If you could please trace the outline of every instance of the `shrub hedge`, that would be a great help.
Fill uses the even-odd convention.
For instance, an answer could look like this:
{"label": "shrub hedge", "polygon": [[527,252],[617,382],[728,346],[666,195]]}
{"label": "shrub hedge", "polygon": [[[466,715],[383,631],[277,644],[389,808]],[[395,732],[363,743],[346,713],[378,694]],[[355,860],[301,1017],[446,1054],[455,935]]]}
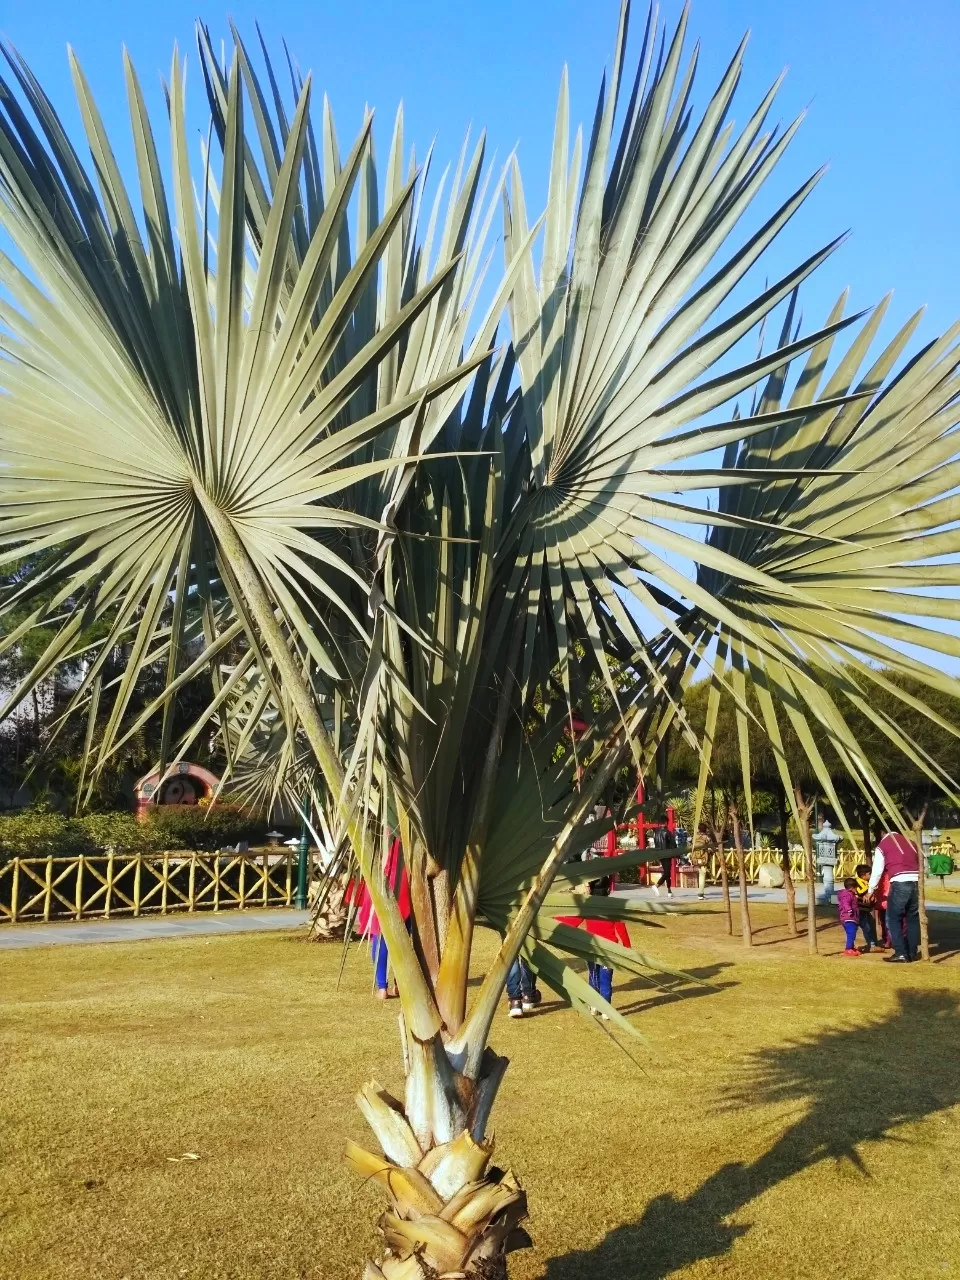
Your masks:
{"label": "shrub hedge", "polygon": [[160,852],[173,849],[212,850],[243,841],[253,844],[263,839],[266,823],[230,803],[219,803],[213,806],[159,806],[149,809],[147,821],[139,821],[129,812],[110,812],[71,817],[52,811],[28,810],[14,815],[0,815],[0,858],[20,857],[73,856],[83,853],[95,853],[110,847],[122,852]]}

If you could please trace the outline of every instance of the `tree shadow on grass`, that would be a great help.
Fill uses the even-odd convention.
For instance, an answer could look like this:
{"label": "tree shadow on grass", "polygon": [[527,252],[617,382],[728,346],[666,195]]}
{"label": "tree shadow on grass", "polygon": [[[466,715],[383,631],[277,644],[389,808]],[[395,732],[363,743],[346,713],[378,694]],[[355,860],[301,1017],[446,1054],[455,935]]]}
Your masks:
{"label": "tree shadow on grass", "polygon": [[[761,1050],[746,1063],[743,1079],[725,1100],[725,1105],[738,1109],[758,1104],[794,1102],[806,1106],[805,1112],[755,1163],[727,1163],[683,1200],[667,1193],[653,1199],[638,1222],[615,1228],[595,1249],[578,1251],[548,1262],[542,1280],[662,1280],[683,1267],[726,1254],[749,1226],[728,1224],[727,1219],[769,1189],[824,1159],[848,1160],[867,1177],[859,1146],[865,1142],[896,1141],[895,1127],[933,1115],[960,1102],[960,1057],[949,1047],[956,1044],[960,995],[952,991],[901,991],[896,1011],[857,1027],[837,1027],[815,1036]],[[935,1074],[928,1072],[932,1060],[938,1065]]]}
{"label": "tree shadow on grass", "polygon": [[[725,962],[690,969],[685,971],[690,977],[659,974],[653,974],[648,978],[637,976],[622,984],[615,981],[615,1002],[619,1012],[627,1016],[659,1006],[690,998],[709,996],[736,984],[731,982],[716,983],[712,980],[724,969],[733,967],[731,963]],[[569,1002],[559,999],[544,1000],[534,1009],[524,1014],[525,1019],[544,1016],[570,1007]],[[623,1003],[622,998],[625,993],[639,993],[643,991],[644,997],[627,1004]],[[688,978],[699,979],[700,983],[692,982]]]}
{"label": "tree shadow on grass", "polygon": [[616,1004],[620,1012],[628,1016],[680,1001],[701,998],[715,994],[739,984],[732,981],[714,981],[724,970],[735,967],[731,962],[722,962],[685,970],[686,974],[700,982],[691,982],[685,977],[657,973],[650,978],[637,977],[616,988],[617,994],[636,993],[638,998],[625,1006],[619,999]]}
{"label": "tree shadow on grass", "polygon": [[960,913],[933,910],[928,911],[928,917],[931,947],[931,957],[934,964],[943,963],[960,954]]}

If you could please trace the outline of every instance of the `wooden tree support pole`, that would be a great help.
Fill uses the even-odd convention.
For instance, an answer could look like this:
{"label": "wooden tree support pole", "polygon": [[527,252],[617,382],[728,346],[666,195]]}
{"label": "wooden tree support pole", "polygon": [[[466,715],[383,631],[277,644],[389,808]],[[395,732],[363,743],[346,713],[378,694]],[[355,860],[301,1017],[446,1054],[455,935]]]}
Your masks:
{"label": "wooden tree support pole", "polygon": [[752,932],[749,909],[747,878],[738,809],[736,803],[731,803],[729,810],[729,815],[736,855],[740,901],[739,906],[740,914],[741,932],[744,945],[748,947],[752,946]]}
{"label": "wooden tree support pole", "polygon": [[810,819],[814,802],[805,800],[800,787],[795,787],[795,796],[805,860],[805,868],[807,891],[807,919],[808,953],[813,955],[818,953],[818,944],[816,919],[815,873]]}
{"label": "wooden tree support pole", "polygon": [[786,794],[782,782],[778,782],[777,792],[778,810],[781,827],[781,866],[783,870],[787,912],[787,925],[791,936],[795,938],[799,936],[797,920],[795,887],[792,873],[788,829],[788,820],[786,804]]}
{"label": "wooden tree support pole", "polygon": [[925,861],[922,840],[922,832],[927,810],[926,804],[917,818],[913,819],[912,826],[912,834],[918,857],[918,900],[920,931],[920,952],[922,960],[929,961],[930,957],[928,921],[925,896]]}

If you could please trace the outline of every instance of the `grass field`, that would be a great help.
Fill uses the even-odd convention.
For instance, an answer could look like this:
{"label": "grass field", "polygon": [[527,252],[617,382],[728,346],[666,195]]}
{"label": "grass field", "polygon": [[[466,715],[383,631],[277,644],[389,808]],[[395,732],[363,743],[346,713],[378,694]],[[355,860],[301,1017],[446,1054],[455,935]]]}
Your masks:
{"label": "grass field", "polygon": [[[620,984],[616,1002],[634,1015],[651,1045],[628,1058],[603,1032],[551,1000],[524,1022],[497,1021],[494,1044],[513,1059],[495,1116],[498,1159],[512,1166],[530,1191],[532,1250],[514,1257],[515,1280],[659,1280],[668,1276],[748,1278],[876,1276],[913,1280],[960,1275],[960,917],[934,915],[935,963],[908,967],[840,957],[840,930],[823,920],[820,959],[807,961],[804,942],[782,942],[782,907],[755,908],[758,945],[748,954],[724,935],[718,914],[677,917],[658,930],[640,930],[644,948],[685,966],[712,986]],[[344,1168],[339,1157],[345,1138],[368,1140],[351,1098],[364,1078],[396,1085],[399,1050],[395,1006],[374,1005],[364,956],[354,953],[337,990],[340,948],[309,946],[292,936],[267,934],[4,953],[2,963],[3,1162],[0,1174],[0,1276],[12,1280],[358,1280],[380,1201]],[[478,970],[491,945],[482,940]]]}

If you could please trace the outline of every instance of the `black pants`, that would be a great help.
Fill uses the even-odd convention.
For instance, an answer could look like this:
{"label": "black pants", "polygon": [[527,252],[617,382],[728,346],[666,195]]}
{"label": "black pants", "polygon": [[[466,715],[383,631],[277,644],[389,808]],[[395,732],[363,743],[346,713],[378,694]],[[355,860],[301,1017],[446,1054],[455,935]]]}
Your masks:
{"label": "black pants", "polygon": [[673,860],[670,858],[661,859],[661,877],[657,887],[670,887],[671,877],[671,865]]}
{"label": "black pants", "polygon": [[877,939],[874,924],[873,915],[871,909],[861,909],[859,919],[859,925],[864,937],[867,946],[872,947],[877,944]]}
{"label": "black pants", "polygon": [[[887,925],[891,938],[894,951],[898,957],[913,959],[918,955],[920,942],[919,897],[918,883],[909,881],[892,881],[889,887],[887,910]],[[906,927],[906,937],[904,937],[904,923]]]}

